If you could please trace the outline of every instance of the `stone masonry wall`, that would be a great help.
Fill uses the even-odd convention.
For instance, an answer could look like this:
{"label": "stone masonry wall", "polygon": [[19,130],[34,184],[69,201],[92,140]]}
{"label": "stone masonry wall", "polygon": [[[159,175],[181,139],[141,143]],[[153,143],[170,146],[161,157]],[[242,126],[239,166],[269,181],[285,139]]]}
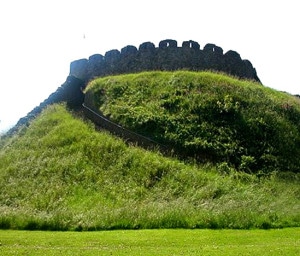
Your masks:
{"label": "stone masonry wall", "polygon": [[193,70],[209,70],[220,71],[242,78],[251,79],[260,82],[255,69],[252,65],[250,61],[241,59],[240,55],[236,52],[231,50],[224,54],[222,48],[212,44],[206,44],[202,51],[198,42],[190,40],[183,42],[180,48],[175,40],[168,39],[160,42],[157,48],[152,42],[146,42],[141,44],[138,49],[135,46],[129,45],[121,49],[121,51],[115,49],[106,52],[104,56],[100,54],[96,54],[89,57],[89,59],[82,59],[74,61],[70,64],[70,75],[79,78],[86,82],[94,78],[109,75],[129,73],[152,70],[169,70],[169,71],[182,69]]}
{"label": "stone masonry wall", "polygon": [[182,69],[193,70],[211,70],[220,71],[242,78],[252,79],[260,82],[255,70],[250,61],[241,59],[240,55],[234,51],[229,51],[224,54],[222,48],[212,44],[208,44],[204,46],[203,50],[200,49],[200,45],[196,42],[191,40],[182,42],[182,47],[177,47],[177,41],[168,39],[160,42],[157,48],[152,42],[146,42],[141,44],[138,49],[134,46],[129,45],[120,50],[111,50],[105,53],[105,55],[97,54],[90,56],[89,59],[82,59],[74,61],[70,64],[70,73],[65,82],[53,93],[38,106],[31,111],[16,124],[11,130],[7,132],[7,135],[12,134],[24,125],[28,125],[30,121],[36,117],[44,108],[53,103],[66,102],[69,107],[74,108],[80,107],[84,101],[85,96],[82,91],[88,81],[94,78],[108,75],[129,73],[152,70],[169,70],[169,71]]}

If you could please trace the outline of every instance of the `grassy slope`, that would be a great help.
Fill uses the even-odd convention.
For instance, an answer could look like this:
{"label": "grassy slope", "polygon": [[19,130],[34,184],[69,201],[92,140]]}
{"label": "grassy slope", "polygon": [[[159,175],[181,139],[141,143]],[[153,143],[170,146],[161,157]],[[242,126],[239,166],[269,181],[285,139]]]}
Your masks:
{"label": "grassy slope", "polygon": [[120,123],[130,129],[151,137],[160,142],[171,145],[184,154],[195,157],[201,160],[227,163],[242,171],[260,173],[268,173],[274,170],[300,172],[300,100],[288,94],[276,91],[253,82],[240,80],[220,74],[205,72],[195,72],[179,71],[177,72],[149,72],[101,78],[91,82],[86,93],[90,103],[94,101],[94,105],[113,120]]}
{"label": "grassy slope", "polygon": [[260,228],[300,226],[300,188],[296,173],[291,180],[278,179],[275,174],[266,179],[259,179],[253,175],[238,172],[223,164],[217,166],[209,165],[198,166],[181,162],[175,159],[166,158],[155,152],[148,152],[142,149],[130,146],[106,133],[95,131],[92,125],[74,117],[62,105],[54,105],[47,109],[26,128],[13,137],[0,141],[0,228],[68,230],[91,230],[125,228],[173,228],[177,227],[190,228]]}

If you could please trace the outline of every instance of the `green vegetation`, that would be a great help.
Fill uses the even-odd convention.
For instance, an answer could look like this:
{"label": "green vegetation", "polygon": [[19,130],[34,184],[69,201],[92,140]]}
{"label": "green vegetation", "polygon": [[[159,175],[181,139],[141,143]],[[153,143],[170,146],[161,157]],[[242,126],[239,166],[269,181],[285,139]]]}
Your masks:
{"label": "green vegetation", "polygon": [[299,255],[300,251],[299,228],[298,229],[264,230],[253,230],[249,231],[245,230],[184,230],[180,229],[174,230],[154,230],[87,232],[45,232],[11,231],[0,231],[0,254],[5,255],[73,255],[170,255],[227,255],[268,255],[272,256],[281,255]]}
{"label": "green vegetation", "polygon": [[148,72],[100,78],[91,82],[86,91],[88,102],[115,121],[132,130],[147,136],[161,143],[166,144],[176,149],[181,154],[195,158],[199,161],[221,163],[225,162],[236,169],[249,173],[267,174],[274,171],[287,172],[299,172],[300,160],[300,100],[293,96],[264,87],[260,84],[249,81],[240,80],[221,74],[206,72],[197,72],[179,71],[177,72]]}
{"label": "green vegetation", "polygon": [[275,172],[266,177],[261,177],[236,170],[225,163],[217,164],[201,164],[183,162],[173,158],[164,157],[158,152],[152,152],[127,144],[105,132],[96,131],[92,124],[85,122],[68,111],[64,105],[52,105],[40,114],[28,127],[24,127],[17,135],[0,139],[0,229],[53,230],[101,230],[124,229],[175,228],[227,228],[238,229],[296,227],[300,227],[300,200],[299,173],[287,173],[283,174]]}

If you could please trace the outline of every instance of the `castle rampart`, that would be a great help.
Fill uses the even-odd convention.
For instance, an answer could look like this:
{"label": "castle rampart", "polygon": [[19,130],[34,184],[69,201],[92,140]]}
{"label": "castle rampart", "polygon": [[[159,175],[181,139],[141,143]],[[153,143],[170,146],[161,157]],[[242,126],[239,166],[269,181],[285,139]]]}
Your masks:
{"label": "castle rampart", "polygon": [[159,42],[158,48],[152,42],[146,42],[141,44],[138,49],[135,46],[129,45],[120,50],[114,49],[106,52],[104,56],[100,54],[96,54],[89,57],[89,59],[81,59],[72,62],[70,66],[70,75],[74,76],[87,82],[96,77],[117,74],[129,73],[152,70],[176,70],[180,69],[195,70],[212,70],[224,72],[238,77],[260,81],[255,70],[250,61],[241,59],[240,55],[236,52],[231,50],[224,54],[222,48],[213,44],[206,44],[201,51],[200,44],[191,40],[183,42],[179,48],[176,40],[167,39]]}
{"label": "castle rampart", "polygon": [[114,49],[106,52],[104,56],[100,54],[95,54],[86,59],[82,59],[74,61],[70,64],[70,73],[66,80],[60,87],[38,106],[28,113],[26,117],[20,119],[16,126],[7,133],[11,134],[21,126],[27,124],[49,104],[61,102],[66,102],[70,107],[75,108],[79,106],[83,103],[85,96],[81,90],[92,78],[115,74],[130,73],[151,70],[177,70],[181,69],[192,70],[211,70],[220,71],[242,78],[251,79],[259,81],[257,74],[250,61],[241,59],[240,55],[236,52],[231,50],[223,54],[223,49],[213,44],[206,44],[202,51],[198,42],[190,40],[182,42],[182,47],[178,47],[177,41],[169,39],[160,42],[158,48],[151,42],[145,42],[140,45],[138,49],[135,46],[129,45],[121,49],[121,51]]}

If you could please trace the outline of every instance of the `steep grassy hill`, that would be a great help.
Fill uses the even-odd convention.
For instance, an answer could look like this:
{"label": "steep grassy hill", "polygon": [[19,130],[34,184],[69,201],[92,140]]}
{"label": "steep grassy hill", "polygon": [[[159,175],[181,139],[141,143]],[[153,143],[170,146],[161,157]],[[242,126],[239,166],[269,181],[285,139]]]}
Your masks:
{"label": "steep grassy hill", "polygon": [[[29,126],[24,128],[12,137],[8,137],[0,140],[0,228],[56,230],[91,230],[127,228],[262,228],[300,226],[300,199],[299,174],[290,173],[284,177],[275,172],[266,177],[259,178],[255,175],[237,171],[225,163],[198,165],[164,157],[159,152],[152,152],[127,144],[105,132],[95,130],[92,124],[84,121],[70,113],[63,105],[53,105],[44,110]],[[227,113],[226,101],[221,101],[221,107]],[[110,82],[119,77],[115,77],[105,81]],[[144,90],[150,90],[148,85]]]}
{"label": "steep grassy hill", "polygon": [[86,90],[86,104],[102,112],[112,120],[129,129],[147,136],[163,144],[170,146],[182,155],[195,158],[201,162],[225,163],[239,170],[251,173],[269,173],[274,171],[287,172],[300,172],[300,99],[293,96],[267,88],[258,83],[250,81],[240,80],[221,74],[206,72],[197,72],[179,71],[177,72],[148,72],[100,78],[91,82]]}

